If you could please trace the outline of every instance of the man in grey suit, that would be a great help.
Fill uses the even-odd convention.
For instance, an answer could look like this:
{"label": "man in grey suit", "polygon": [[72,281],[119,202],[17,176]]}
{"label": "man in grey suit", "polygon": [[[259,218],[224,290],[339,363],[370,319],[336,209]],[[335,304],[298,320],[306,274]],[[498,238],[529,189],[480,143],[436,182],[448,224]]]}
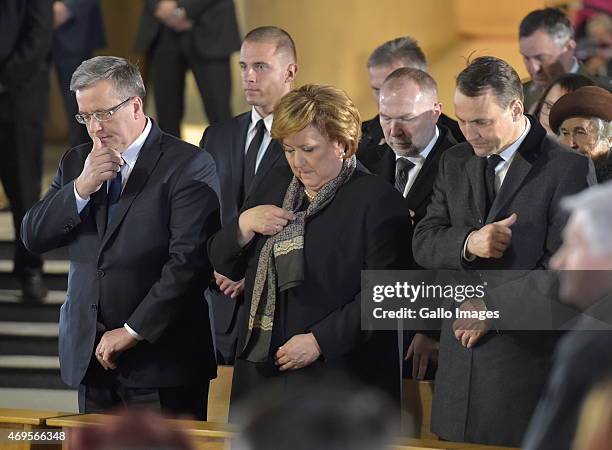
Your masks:
{"label": "man in grey suit", "polygon": [[[275,166],[288,165],[280,143],[272,138],[270,133],[275,104],[292,89],[298,69],[296,51],[294,41],[286,31],[274,26],[264,26],[253,29],[245,36],[240,53],[240,73],[246,101],[252,107],[250,111],[241,114],[227,121],[208,127],[201,138],[200,146],[212,155],[215,161],[220,184],[221,218],[223,225],[236,218],[245,199]],[[233,281],[215,272],[218,289],[207,290],[207,297],[212,305],[216,341],[217,359],[220,364],[233,364],[237,337],[237,319],[243,302],[242,293],[245,282],[237,280]]]}
{"label": "man in grey suit", "polygon": [[[508,63],[495,57],[479,57],[458,75],[454,99],[456,116],[467,141],[446,151],[440,161],[432,201],[425,216],[416,227],[413,243],[415,259],[421,266],[432,269],[518,269],[529,270],[546,267],[549,259],[559,246],[566,216],[559,206],[560,199],[587,187],[588,160],[582,156],[571,152],[547,136],[545,131],[532,117],[524,115],[522,89],[518,75]],[[550,353],[557,339],[556,333],[511,332],[495,333],[488,322],[475,320],[462,326],[450,319],[443,322],[432,414],[432,430],[444,439],[496,445],[519,446],[548,374]],[[484,308],[479,302],[466,301],[461,308]]]}

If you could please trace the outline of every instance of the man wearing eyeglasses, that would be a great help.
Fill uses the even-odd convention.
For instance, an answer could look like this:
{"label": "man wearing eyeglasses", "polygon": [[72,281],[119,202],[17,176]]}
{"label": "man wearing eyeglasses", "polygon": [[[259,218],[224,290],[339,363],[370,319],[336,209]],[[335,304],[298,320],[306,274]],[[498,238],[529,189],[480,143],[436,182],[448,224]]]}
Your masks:
{"label": "man wearing eyeglasses", "polygon": [[92,142],[72,148],[62,158],[58,172],[45,196],[28,211],[22,225],[22,237],[27,248],[36,253],[67,245],[71,262],[67,298],[61,309],[59,347],[62,379],[70,386],[79,388],[79,412],[105,412],[121,405],[137,404],[175,415],[186,414],[201,420],[205,420],[209,380],[217,375],[207,305],[203,296],[205,284],[212,276],[212,268],[206,255],[205,242],[219,227],[218,183],[214,162],[209,154],[161,131],[144,113],[145,88],[137,68],[122,58],[101,56],[83,62],[72,75],[71,90],[75,92],[79,112],[75,119],[86,126]]}

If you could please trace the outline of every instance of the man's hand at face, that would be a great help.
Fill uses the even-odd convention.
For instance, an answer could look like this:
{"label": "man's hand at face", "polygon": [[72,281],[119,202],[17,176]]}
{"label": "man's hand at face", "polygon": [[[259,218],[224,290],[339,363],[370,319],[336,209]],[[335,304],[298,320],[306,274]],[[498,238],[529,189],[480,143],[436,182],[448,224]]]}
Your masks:
{"label": "man's hand at face", "polygon": [[75,186],[78,193],[82,198],[87,198],[100,189],[103,183],[116,177],[123,163],[120,153],[115,149],[103,146],[99,138],[92,136],[93,147],[86,160],[82,171],[75,182]]}
{"label": "man's hand at face", "polygon": [[139,341],[134,337],[123,327],[105,332],[95,350],[95,356],[102,366],[107,370],[109,369],[114,370],[117,366],[116,360],[123,352],[135,346]]}

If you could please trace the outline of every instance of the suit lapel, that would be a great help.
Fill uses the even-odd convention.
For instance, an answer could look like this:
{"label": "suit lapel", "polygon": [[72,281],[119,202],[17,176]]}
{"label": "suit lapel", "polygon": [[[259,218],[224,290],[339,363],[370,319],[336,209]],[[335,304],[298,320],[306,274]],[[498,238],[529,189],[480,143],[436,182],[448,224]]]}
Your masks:
{"label": "suit lapel", "polygon": [[485,187],[484,172],[486,164],[486,158],[480,157],[475,154],[471,156],[466,165],[466,170],[474,195],[474,201],[478,210],[480,217],[485,218],[486,208],[486,192]]}
{"label": "suit lapel", "polygon": [[230,165],[232,173],[231,180],[231,186],[228,187],[233,194],[233,198],[235,202],[237,210],[240,210],[243,201],[242,194],[243,188],[245,149],[246,140],[251,117],[251,112],[247,112],[238,118],[238,126],[232,134],[232,143],[230,157],[231,163]]}
{"label": "suit lapel", "polygon": [[162,153],[161,146],[161,131],[154,122],[150,132],[141,150],[137,160],[123,191],[112,218],[105,232],[100,248],[102,250],[123,219],[125,215],[135,199],[147,182]]}
{"label": "suit lapel", "polygon": [[416,209],[431,196],[433,186],[438,170],[438,161],[444,151],[457,143],[453,139],[449,139],[450,131],[444,126],[438,125],[440,133],[436,142],[427,157],[413,184],[406,198],[410,203],[412,209]]}
{"label": "suit lapel", "polygon": [[502,209],[513,197],[520,188],[528,174],[531,170],[535,161],[539,155],[539,149],[546,134],[545,130],[530,116],[526,116],[530,122],[531,128],[524,140],[515,153],[507,173],[491,207],[487,220],[495,221],[497,216]]}
{"label": "suit lapel", "polygon": [[264,155],[259,164],[255,177],[252,182],[249,191],[245,196],[245,200],[254,189],[265,177],[270,170],[275,164],[279,158],[282,154],[282,148],[280,143],[276,140],[272,139],[269,144]]}
{"label": "suit lapel", "polygon": [[378,145],[376,150],[379,157],[379,169],[378,173],[392,184],[395,185],[395,169],[396,161],[395,154],[391,148],[386,144]]}

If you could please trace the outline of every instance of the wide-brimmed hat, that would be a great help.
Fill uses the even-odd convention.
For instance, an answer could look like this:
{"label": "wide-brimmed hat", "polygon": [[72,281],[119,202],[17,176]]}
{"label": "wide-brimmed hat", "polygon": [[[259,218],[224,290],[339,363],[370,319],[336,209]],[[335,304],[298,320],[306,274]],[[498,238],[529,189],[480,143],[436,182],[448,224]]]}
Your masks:
{"label": "wide-brimmed hat", "polygon": [[600,87],[594,86],[585,86],[563,96],[556,102],[551,109],[549,117],[549,123],[552,130],[558,135],[560,125],[568,118],[575,117],[584,117],[588,118],[595,117],[608,121],[612,121],[612,93]]}

